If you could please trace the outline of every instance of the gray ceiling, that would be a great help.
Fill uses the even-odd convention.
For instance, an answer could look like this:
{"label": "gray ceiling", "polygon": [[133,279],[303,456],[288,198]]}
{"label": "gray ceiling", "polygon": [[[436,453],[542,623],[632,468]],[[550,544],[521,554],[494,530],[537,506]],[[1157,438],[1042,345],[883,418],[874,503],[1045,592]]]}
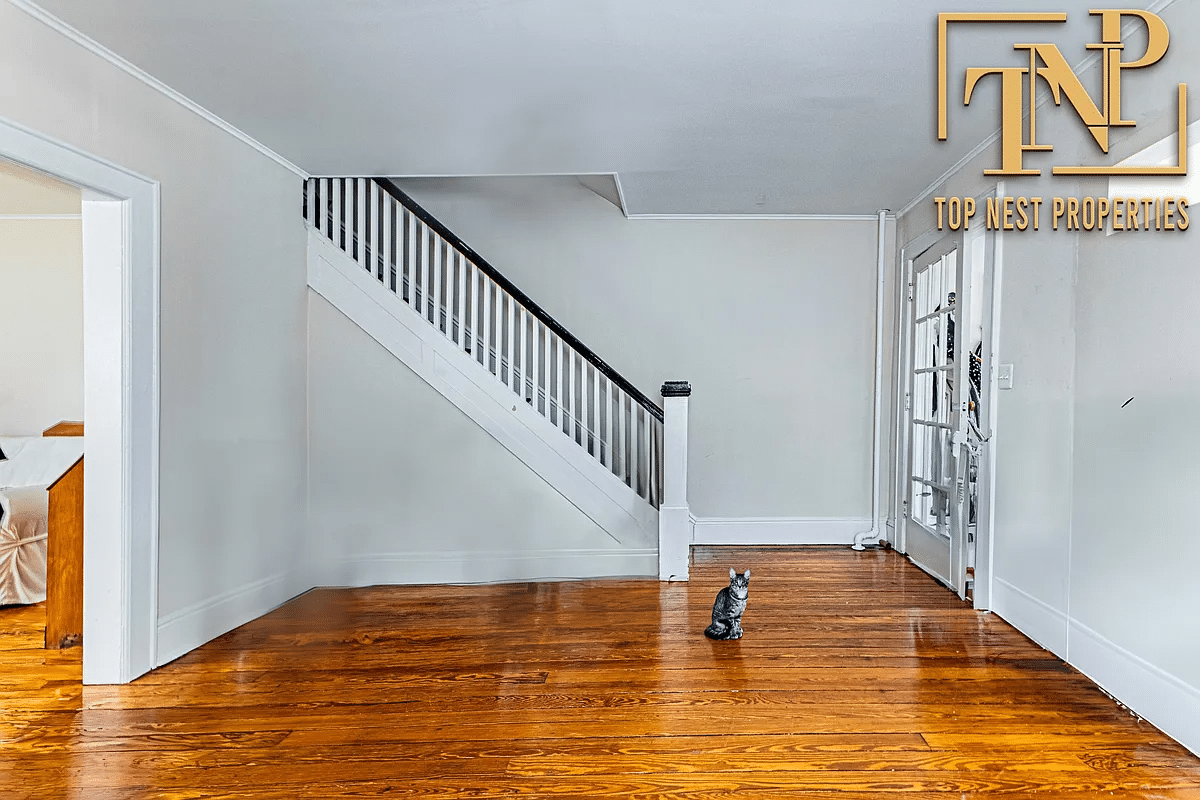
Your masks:
{"label": "gray ceiling", "polygon": [[1032,28],[1004,31],[998,26],[964,26],[952,39],[951,139],[938,144],[934,130],[935,15],[942,10],[1067,11],[1068,24],[1041,28],[1039,41],[1055,41],[1073,63],[1084,58],[1083,43],[1099,37],[1083,0],[1059,0],[1052,9],[1028,0],[948,4],[943,0],[813,2],[806,0],[383,0],[111,0],[101,3],[39,0],[39,5],[313,174],[459,175],[619,173],[629,213],[866,213],[901,207],[998,127],[996,78],[967,109],[961,105],[964,66],[1021,63],[1010,43],[1029,39]]}

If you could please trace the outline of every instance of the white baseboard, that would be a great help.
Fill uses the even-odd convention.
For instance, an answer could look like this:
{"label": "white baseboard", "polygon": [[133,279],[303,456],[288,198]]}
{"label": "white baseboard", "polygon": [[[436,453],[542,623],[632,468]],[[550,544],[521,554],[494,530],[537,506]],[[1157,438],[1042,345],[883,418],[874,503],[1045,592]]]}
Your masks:
{"label": "white baseboard", "polygon": [[1067,618],[1065,613],[1036,598],[999,577],[993,577],[992,611],[998,615],[1038,644],[1066,661],[1068,651],[1067,630]]}
{"label": "white baseboard", "polygon": [[1071,619],[1068,632],[1070,663],[1119,701],[1194,753],[1200,756],[1200,689],[1188,684],[1119,646],[1081,623]]}
{"label": "white baseboard", "polygon": [[157,656],[155,666],[161,666],[229,631],[265,614],[311,587],[302,574],[284,572],[255,581],[161,617],[158,624]]}
{"label": "white baseboard", "polygon": [[378,585],[461,584],[614,577],[656,577],[658,570],[657,550],[651,549],[613,549],[609,550],[566,550],[511,552],[420,552],[364,554],[342,558],[333,565],[323,585],[357,587]]}
{"label": "white baseboard", "polygon": [[870,518],[791,518],[781,517],[759,518],[712,518],[695,518],[693,529],[693,544],[714,545],[848,545],[853,544],[855,534],[870,530],[872,522]]}

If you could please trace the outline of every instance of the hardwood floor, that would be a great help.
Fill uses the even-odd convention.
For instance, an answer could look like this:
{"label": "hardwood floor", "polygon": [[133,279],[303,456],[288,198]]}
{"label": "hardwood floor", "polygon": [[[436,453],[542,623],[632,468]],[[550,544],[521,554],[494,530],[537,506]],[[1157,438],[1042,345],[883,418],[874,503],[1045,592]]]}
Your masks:
{"label": "hardwood floor", "polygon": [[[1200,760],[1108,699],[1090,682],[992,615],[975,613],[893,552],[854,553],[847,548],[698,549],[690,584],[620,581],[314,591],[125,687],[80,687],[80,650],[42,650],[40,608],[0,608],[0,795],[6,798],[208,798],[463,797],[886,798],[1043,797],[1200,798]],[[730,566],[753,569],[742,641],[712,643],[701,634]]]}

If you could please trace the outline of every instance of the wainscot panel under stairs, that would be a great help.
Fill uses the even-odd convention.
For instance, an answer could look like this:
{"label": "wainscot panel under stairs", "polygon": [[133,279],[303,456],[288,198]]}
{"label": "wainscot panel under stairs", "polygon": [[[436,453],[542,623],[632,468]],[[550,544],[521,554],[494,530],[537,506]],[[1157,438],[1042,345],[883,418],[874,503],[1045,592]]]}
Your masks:
{"label": "wainscot panel under stairs", "polygon": [[[662,478],[662,411],[578,341],[494,269],[389,182],[366,179],[312,179],[305,186],[305,216],[309,226],[308,282],[311,288],[467,416],[607,534],[612,548],[591,556],[572,550],[570,574],[564,574],[563,561],[544,549],[498,560],[480,574],[458,574],[460,580],[493,580],[612,575],[653,575],[656,570]],[[396,442],[397,457],[420,458]],[[428,574],[431,581],[455,578],[436,569]]]}

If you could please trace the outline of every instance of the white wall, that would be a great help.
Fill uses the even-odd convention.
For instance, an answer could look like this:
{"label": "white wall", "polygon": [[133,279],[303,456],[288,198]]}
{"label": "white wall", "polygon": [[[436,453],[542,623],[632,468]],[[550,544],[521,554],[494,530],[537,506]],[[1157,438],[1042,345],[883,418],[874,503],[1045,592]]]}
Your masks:
{"label": "white wall", "polygon": [[[1189,410],[1200,398],[1200,371],[1189,354],[1200,345],[1193,309],[1200,301],[1200,278],[1195,268],[1195,232],[1101,234],[1054,231],[1044,224],[1041,231],[1005,234],[999,361],[1014,363],[1014,387],[998,396],[995,607],[1004,618],[1082,670],[1120,700],[1196,752],[1200,752],[1200,642],[1190,610],[1200,603],[1200,585],[1192,574],[1200,546],[1188,532],[1198,504],[1200,429]],[[1107,164],[1133,154],[1174,130],[1176,82],[1200,85],[1200,49],[1173,47],[1152,80],[1126,86],[1122,112],[1139,125],[1116,132]],[[1053,163],[1099,163],[1089,139],[1069,110],[1050,108],[1038,116],[1039,139],[1056,143]],[[1006,195],[1106,196],[1106,181],[1046,177],[1007,181]],[[999,159],[994,146],[948,180],[934,195],[979,194],[990,186],[981,173]],[[931,200],[925,199],[901,220],[901,244],[932,227]],[[1200,8],[1177,2],[1161,13],[1175,34],[1200,26]],[[1132,53],[1145,46],[1130,42]]]}
{"label": "white wall", "polygon": [[621,574],[622,549],[617,542],[491,436],[322,297],[309,292],[309,375],[311,552],[318,558],[317,583],[358,586],[379,583],[466,582],[572,576]]}
{"label": "white wall", "polygon": [[299,211],[300,178],[274,160],[5,2],[0,7],[0,116],[161,182],[161,297],[160,654],[169,657],[259,613],[303,588],[289,577],[299,552],[296,543],[305,527],[306,463],[305,438],[305,235]]}
{"label": "white wall", "polygon": [[0,435],[35,436],[61,420],[83,420],[83,301],[81,200],[79,189],[0,160],[0,377]]}
{"label": "white wall", "polygon": [[570,178],[402,181],[404,189],[644,393],[656,399],[663,380],[690,379],[689,498],[693,515],[712,518],[868,518],[871,511],[871,472],[876,224],[872,221],[731,220],[626,220],[615,207]]}

